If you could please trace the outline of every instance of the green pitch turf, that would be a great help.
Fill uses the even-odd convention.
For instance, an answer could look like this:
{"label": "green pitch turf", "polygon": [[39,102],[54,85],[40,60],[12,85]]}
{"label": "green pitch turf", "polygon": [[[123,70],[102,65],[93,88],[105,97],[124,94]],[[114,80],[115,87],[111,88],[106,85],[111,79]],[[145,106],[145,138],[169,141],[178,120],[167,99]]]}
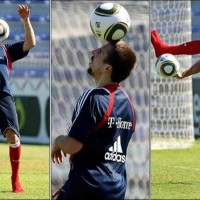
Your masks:
{"label": "green pitch turf", "polygon": [[0,143],[0,199],[49,199],[50,190],[49,159],[49,145],[38,145],[22,144],[21,166],[20,173],[20,177],[21,183],[25,191],[26,192],[20,193],[13,193],[11,189],[11,183],[10,179],[11,175],[11,171],[9,159],[9,153],[8,155],[9,150],[8,145]]}
{"label": "green pitch turf", "polygon": [[195,143],[191,149],[186,149],[164,150],[152,150],[151,155],[151,199],[200,199],[200,139],[195,139]]}

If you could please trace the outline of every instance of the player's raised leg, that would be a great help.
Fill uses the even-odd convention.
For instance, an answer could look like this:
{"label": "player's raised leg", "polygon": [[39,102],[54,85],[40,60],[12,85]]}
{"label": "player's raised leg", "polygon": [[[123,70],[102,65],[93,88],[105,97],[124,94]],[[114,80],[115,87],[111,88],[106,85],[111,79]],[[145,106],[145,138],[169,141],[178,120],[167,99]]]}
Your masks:
{"label": "player's raised leg", "polygon": [[160,38],[157,31],[156,30],[152,30],[151,33],[151,41],[155,51],[156,57],[158,57],[163,54],[168,53],[175,55],[179,55],[183,54],[190,55],[199,54],[200,52],[200,40],[196,40],[188,42],[186,42],[182,44],[174,45],[171,46],[163,43],[163,42]]}
{"label": "player's raised leg", "polygon": [[20,140],[18,136],[13,129],[9,128],[7,128],[4,134],[7,139],[7,140],[9,144],[9,153],[11,166],[12,172],[11,180],[12,184],[12,191],[15,192],[22,192],[24,191],[20,183],[19,177],[20,159],[21,151],[21,147]]}

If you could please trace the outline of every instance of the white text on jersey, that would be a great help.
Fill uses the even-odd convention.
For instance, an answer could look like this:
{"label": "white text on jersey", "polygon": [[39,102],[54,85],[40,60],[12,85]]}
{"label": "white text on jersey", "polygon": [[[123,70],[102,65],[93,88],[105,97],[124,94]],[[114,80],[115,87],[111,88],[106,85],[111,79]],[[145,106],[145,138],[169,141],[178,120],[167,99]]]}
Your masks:
{"label": "white text on jersey", "polygon": [[113,117],[109,117],[108,120],[108,128],[112,128],[113,125],[116,124],[117,128],[124,129],[128,129],[129,131],[132,126],[132,122],[124,121],[122,121],[122,118],[117,118],[117,120]]}

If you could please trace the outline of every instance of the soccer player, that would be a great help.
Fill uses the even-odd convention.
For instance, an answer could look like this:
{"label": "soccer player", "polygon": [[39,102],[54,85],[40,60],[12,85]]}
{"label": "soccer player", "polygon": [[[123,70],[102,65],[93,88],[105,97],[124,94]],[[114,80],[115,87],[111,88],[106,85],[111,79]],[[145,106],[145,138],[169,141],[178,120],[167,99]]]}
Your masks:
{"label": "soccer player", "polygon": [[2,133],[7,140],[9,144],[9,153],[12,172],[11,180],[12,184],[12,192],[22,192],[24,191],[20,183],[19,177],[20,157],[21,152],[20,135],[18,125],[18,121],[17,116],[16,109],[12,93],[9,78],[10,80],[10,72],[12,68],[12,64],[13,62],[26,56],[31,48],[32,48],[36,45],[36,41],[33,29],[29,18],[30,14],[30,10],[27,5],[18,5],[18,13],[23,23],[25,32],[25,40],[23,41],[12,44],[6,44],[0,46],[0,128]]}
{"label": "soccer player", "polygon": [[[151,41],[155,51],[156,57],[158,57],[163,54],[165,53],[169,53],[175,55],[179,55],[183,54],[190,55],[199,54],[200,52],[200,40],[196,40],[188,42],[184,42],[186,43],[171,46],[163,43],[158,34],[156,30],[152,30],[151,33]],[[186,68],[181,74],[180,72],[175,75],[176,78],[181,79],[189,76],[200,72],[200,61],[198,61],[190,67]]]}
{"label": "soccer player", "polygon": [[101,199],[124,199],[127,185],[125,163],[126,159],[127,147],[135,128],[136,121],[134,108],[128,95],[122,88],[120,83],[128,77],[134,71],[136,64],[136,56],[132,49],[123,41],[119,41],[116,43],[108,43],[100,48],[93,50],[91,60],[89,64],[88,72],[94,79],[96,84],[96,88],[85,91],[78,100],[72,118],[72,123],[68,131],[68,135],[61,135],[56,138],[54,142],[51,155],[53,163],[62,163],[63,159],[61,152],[65,155],[70,154],[70,163],[71,165],[68,179],[62,188],[55,193],[59,193],[57,199]]}

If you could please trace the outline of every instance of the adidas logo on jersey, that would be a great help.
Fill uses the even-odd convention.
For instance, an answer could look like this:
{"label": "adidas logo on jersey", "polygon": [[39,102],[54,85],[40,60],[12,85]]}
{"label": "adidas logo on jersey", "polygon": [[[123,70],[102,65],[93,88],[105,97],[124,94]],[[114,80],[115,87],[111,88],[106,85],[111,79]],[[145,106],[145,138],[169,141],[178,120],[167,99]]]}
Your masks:
{"label": "adidas logo on jersey", "polygon": [[105,155],[105,159],[108,160],[117,161],[115,162],[120,162],[124,163],[126,159],[126,157],[127,156],[118,154],[115,152],[110,152],[112,153],[107,152]]}
{"label": "adidas logo on jersey", "polygon": [[126,157],[127,156],[123,155],[123,153],[121,145],[121,140],[120,135],[117,140],[108,150],[110,152],[106,152],[104,157],[106,161],[107,160],[110,160],[118,162],[120,162],[124,163],[126,159]]}

